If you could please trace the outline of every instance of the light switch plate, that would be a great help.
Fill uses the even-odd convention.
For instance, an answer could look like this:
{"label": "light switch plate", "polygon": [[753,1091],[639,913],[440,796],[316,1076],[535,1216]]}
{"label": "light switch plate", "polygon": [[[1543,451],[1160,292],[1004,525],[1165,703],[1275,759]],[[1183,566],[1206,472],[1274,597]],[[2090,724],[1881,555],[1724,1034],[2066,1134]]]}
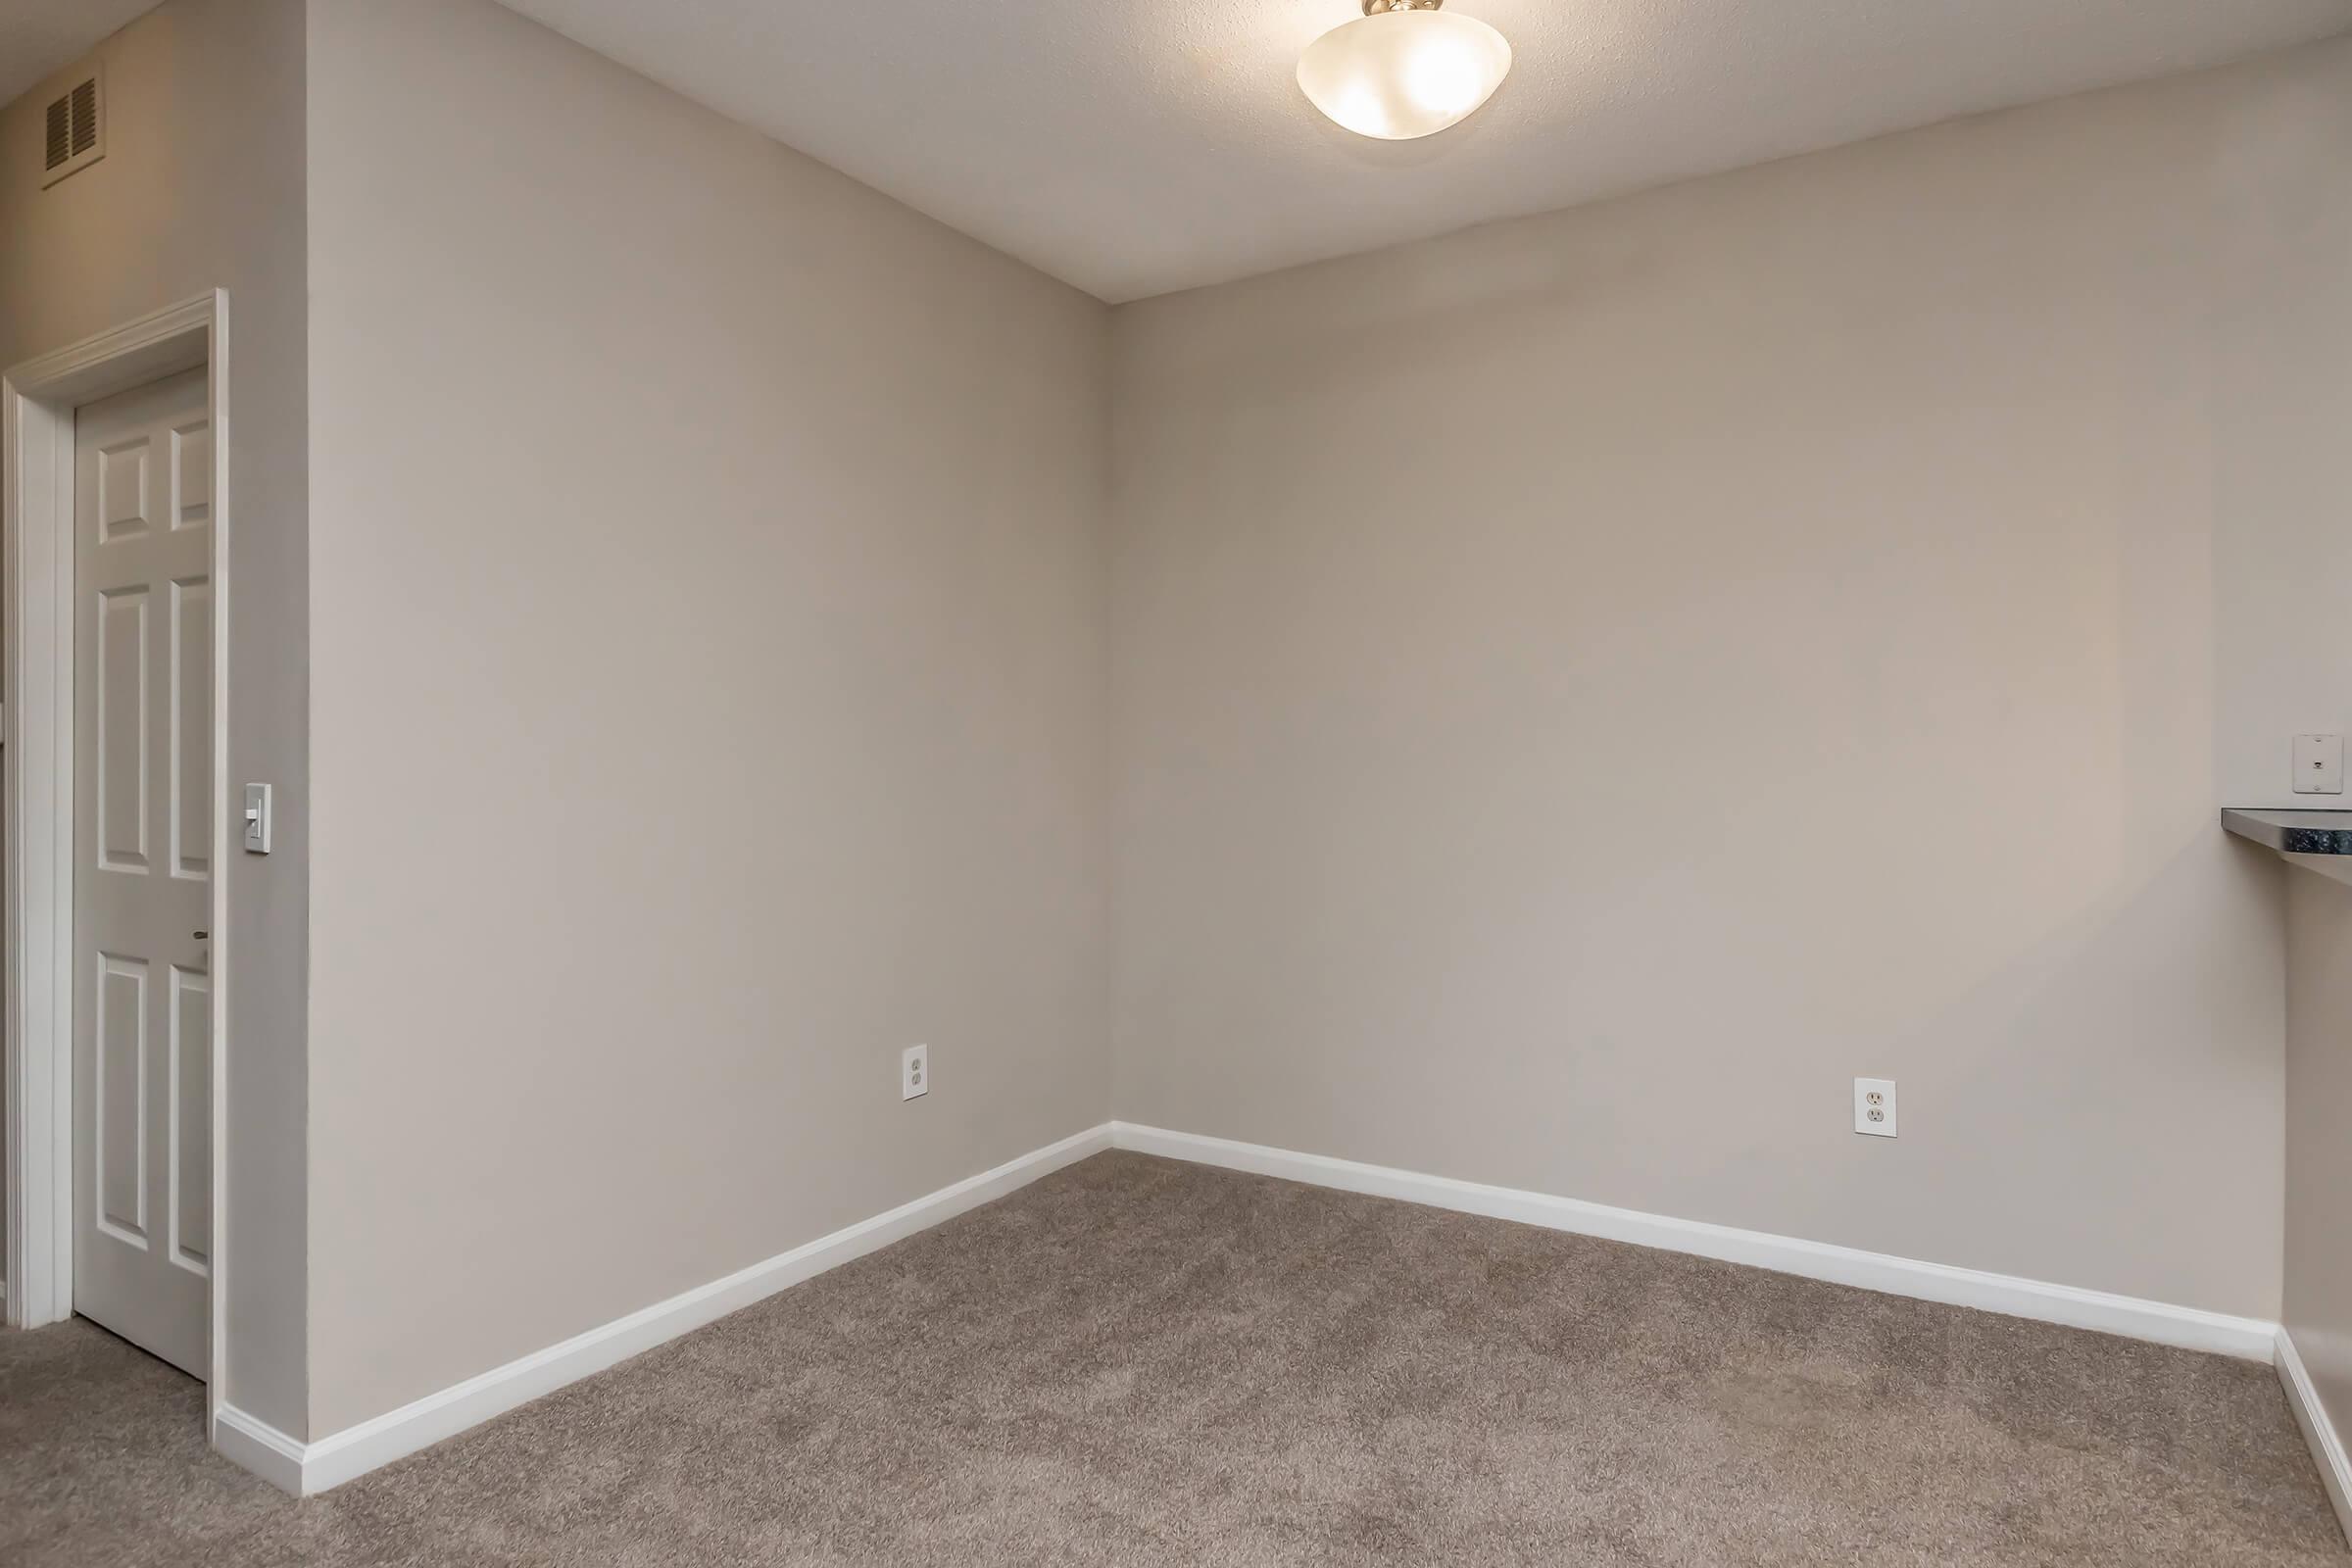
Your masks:
{"label": "light switch plate", "polygon": [[2293,739],[2293,792],[2300,794],[2341,795],[2343,791],[2344,737],[2340,734],[2300,734]]}
{"label": "light switch plate", "polygon": [[250,853],[265,855],[271,853],[272,829],[271,785],[249,782],[244,788],[243,848]]}

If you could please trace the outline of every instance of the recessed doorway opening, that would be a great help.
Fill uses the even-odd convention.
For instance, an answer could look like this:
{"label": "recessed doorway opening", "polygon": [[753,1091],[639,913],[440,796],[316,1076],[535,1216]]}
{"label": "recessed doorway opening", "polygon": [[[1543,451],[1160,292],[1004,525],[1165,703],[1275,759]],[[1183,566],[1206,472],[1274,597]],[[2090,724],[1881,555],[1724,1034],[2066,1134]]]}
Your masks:
{"label": "recessed doorway opening", "polygon": [[0,380],[0,440],[5,442],[5,711],[0,727],[0,791],[5,797],[6,1310],[11,1326],[35,1327],[79,1312],[207,1382],[216,1414],[222,1382],[222,1227],[219,1213],[226,1100],[224,996],[220,973],[228,936],[222,863],[226,764],[225,561],[229,512],[226,297],[215,292],[17,368]]}

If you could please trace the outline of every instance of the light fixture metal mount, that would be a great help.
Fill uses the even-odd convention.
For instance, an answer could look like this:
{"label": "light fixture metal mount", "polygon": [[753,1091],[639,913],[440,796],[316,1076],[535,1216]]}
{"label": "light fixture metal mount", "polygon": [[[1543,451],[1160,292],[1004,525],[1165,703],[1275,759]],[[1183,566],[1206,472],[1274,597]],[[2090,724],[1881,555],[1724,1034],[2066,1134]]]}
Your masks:
{"label": "light fixture metal mount", "polygon": [[1408,10],[1440,10],[1445,0],[1362,0],[1363,15],[1370,16]]}

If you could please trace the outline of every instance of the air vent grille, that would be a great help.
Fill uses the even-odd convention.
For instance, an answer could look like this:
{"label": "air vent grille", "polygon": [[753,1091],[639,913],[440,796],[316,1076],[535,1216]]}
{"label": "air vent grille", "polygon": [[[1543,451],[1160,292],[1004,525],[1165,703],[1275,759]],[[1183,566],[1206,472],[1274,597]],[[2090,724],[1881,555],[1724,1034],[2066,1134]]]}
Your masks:
{"label": "air vent grille", "polygon": [[72,155],[72,94],[48,104],[46,116],[46,150],[45,171],[55,171],[67,162]]}
{"label": "air vent grille", "polygon": [[76,156],[95,150],[98,140],[97,88],[94,78],[76,85],[71,94],[72,153]]}
{"label": "air vent grille", "polygon": [[44,185],[51,184],[103,156],[102,95],[99,76],[91,74],[46,105],[44,150]]}

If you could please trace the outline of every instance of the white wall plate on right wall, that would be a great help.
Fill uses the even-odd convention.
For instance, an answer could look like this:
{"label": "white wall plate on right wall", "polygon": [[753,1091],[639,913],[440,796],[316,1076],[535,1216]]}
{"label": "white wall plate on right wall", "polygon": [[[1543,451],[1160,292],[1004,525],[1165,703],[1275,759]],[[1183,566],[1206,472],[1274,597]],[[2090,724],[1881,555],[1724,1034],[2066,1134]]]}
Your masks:
{"label": "white wall plate on right wall", "polygon": [[2295,736],[2293,746],[2293,792],[2301,794],[2339,795],[2343,793],[2344,737],[2340,734],[2308,733]]}

